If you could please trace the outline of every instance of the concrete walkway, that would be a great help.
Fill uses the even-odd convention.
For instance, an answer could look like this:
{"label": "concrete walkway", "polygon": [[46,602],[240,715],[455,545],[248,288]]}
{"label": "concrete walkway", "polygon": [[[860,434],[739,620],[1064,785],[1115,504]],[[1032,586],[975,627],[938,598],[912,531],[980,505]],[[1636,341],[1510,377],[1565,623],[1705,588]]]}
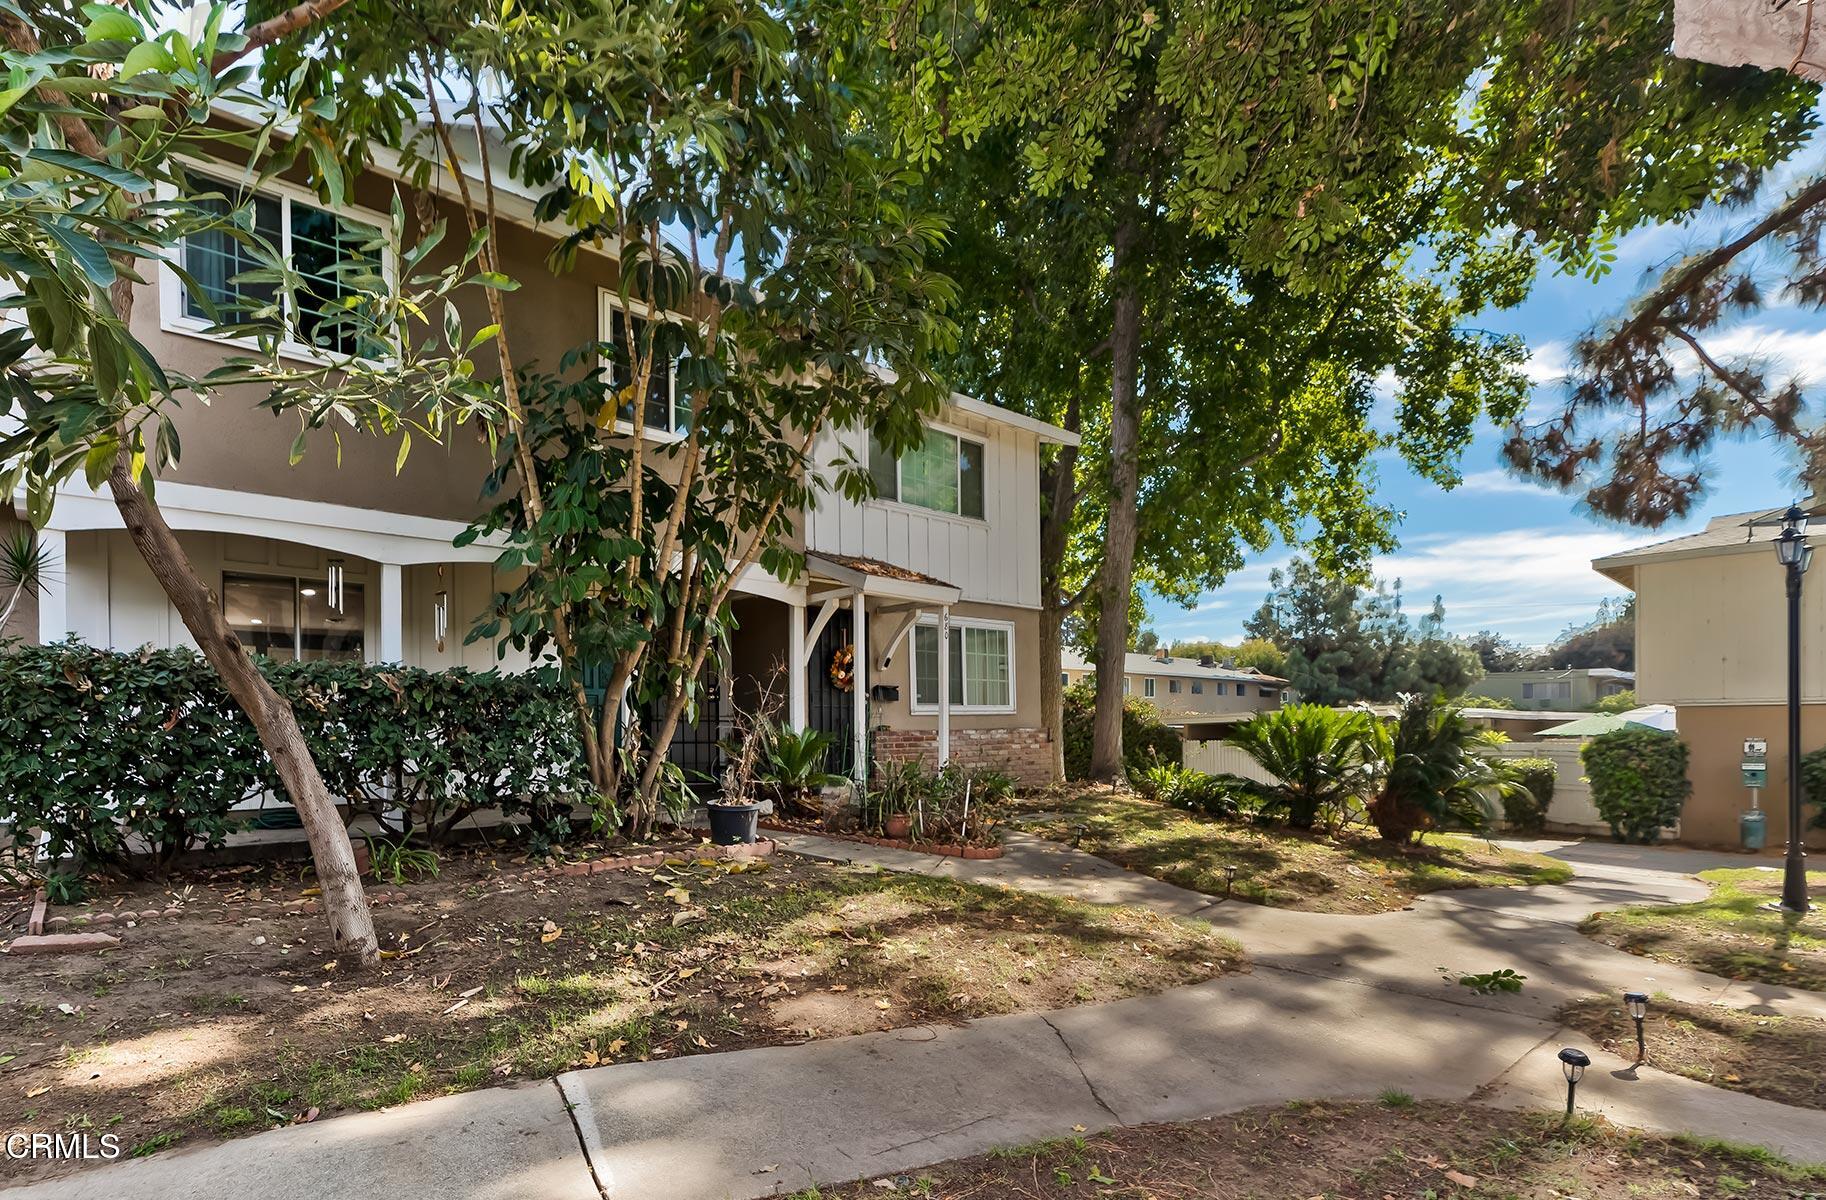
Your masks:
{"label": "concrete walkway", "polygon": [[[402,1190],[434,1196],[738,1200],[915,1168],[950,1157],[1084,1128],[1205,1116],[1292,1099],[1368,1099],[1391,1087],[1421,1097],[1555,1109],[1564,1099],[1555,1051],[1582,1042],[1547,1019],[1568,998],[1640,987],[1686,998],[1826,1016],[1826,1000],[1809,993],[1739,984],[1612,951],[1577,935],[1571,924],[1597,908],[1704,895],[1687,873],[1716,863],[1678,852],[1552,843],[1531,846],[1573,861],[1580,875],[1564,887],[1441,894],[1400,913],[1361,917],[1300,913],[1210,899],[1016,833],[1003,860],[943,860],[816,838],[782,837],[795,852],[1112,902],[1135,903],[1212,922],[1250,949],[1252,972],[1109,1004],[762,1049],[571,1072],[553,1083],[489,1090],[259,1135],[214,1147],[84,1171],[71,1179],[7,1192],[8,1200],[216,1198],[394,1200]],[[1581,1107],[1638,1127],[1752,1141],[1797,1159],[1826,1159],[1826,1113],[1787,1107],[1628,1065],[1588,1044],[1596,1061],[1580,1091]],[[1455,983],[1459,974],[1501,967],[1529,976],[1523,993],[1481,998]]]}

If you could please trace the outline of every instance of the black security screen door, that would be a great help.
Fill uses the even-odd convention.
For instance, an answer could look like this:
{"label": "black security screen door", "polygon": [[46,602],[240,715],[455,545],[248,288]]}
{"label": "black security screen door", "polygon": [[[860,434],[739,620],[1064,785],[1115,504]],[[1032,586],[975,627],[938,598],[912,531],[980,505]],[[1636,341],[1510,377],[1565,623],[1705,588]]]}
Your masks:
{"label": "black security screen door", "polygon": [[850,642],[850,614],[844,610],[835,613],[820,635],[807,666],[807,719],[810,727],[831,735],[834,740],[826,758],[826,771],[850,777],[853,767],[854,696],[852,691],[841,690],[832,683],[830,669],[835,654]]}

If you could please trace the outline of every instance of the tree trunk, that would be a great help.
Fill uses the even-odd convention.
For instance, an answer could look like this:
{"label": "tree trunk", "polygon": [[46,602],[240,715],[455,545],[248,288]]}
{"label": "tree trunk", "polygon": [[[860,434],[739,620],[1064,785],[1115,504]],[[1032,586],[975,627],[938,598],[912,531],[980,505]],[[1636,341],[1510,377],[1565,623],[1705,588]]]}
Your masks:
{"label": "tree trunk", "polygon": [[1138,524],[1139,440],[1138,366],[1142,321],[1139,274],[1142,245],[1139,213],[1132,206],[1121,216],[1113,238],[1111,271],[1115,289],[1111,343],[1112,367],[1109,498],[1105,550],[1098,580],[1099,605],[1096,654],[1096,704],[1090,777],[1099,782],[1120,782],[1124,777],[1122,730],[1124,664],[1129,640],[1128,616]]}
{"label": "tree trunk", "polygon": [[[1051,740],[1053,782],[1065,781],[1062,663],[1062,623],[1074,606],[1064,592],[1064,562],[1075,512],[1077,493],[1075,473],[1079,454],[1077,446],[1064,446],[1043,469],[1041,532],[1042,609],[1038,644],[1041,676],[1040,700],[1043,723]],[[1064,428],[1076,434],[1081,424],[1079,399],[1075,394],[1069,399]]]}
{"label": "tree trunk", "polygon": [[109,475],[109,486],[131,539],[227,690],[252,722],[300,818],[308,838],[336,951],[365,966],[378,961],[378,944],[347,831],[309,753],[292,708],[259,673],[192,566],[175,535],[133,477],[127,458],[118,458]]}

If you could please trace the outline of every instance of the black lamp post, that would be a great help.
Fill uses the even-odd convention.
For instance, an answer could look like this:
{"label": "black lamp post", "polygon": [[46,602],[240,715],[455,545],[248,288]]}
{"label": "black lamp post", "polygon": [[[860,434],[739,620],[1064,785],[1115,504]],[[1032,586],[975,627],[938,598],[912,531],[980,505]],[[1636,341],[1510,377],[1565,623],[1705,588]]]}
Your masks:
{"label": "black lamp post", "polygon": [[1591,1061],[1588,1055],[1580,1049],[1567,1047],[1558,1052],[1558,1057],[1562,1065],[1563,1072],[1568,1084],[1565,1115],[1569,1120],[1574,1111],[1574,1098],[1577,1085]]}
{"label": "black lamp post", "polygon": [[1781,908],[1799,914],[1809,911],[1806,881],[1805,855],[1802,845],[1801,724],[1801,661],[1800,656],[1802,580],[1812,558],[1805,536],[1809,515],[1797,505],[1791,505],[1782,516],[1781,531],[1775,542],[1778,561],[1785,567],[1788,635],[1787,759],[1789,796],[1788,835]]}
{"label": "black lamp post", "polygon": [[1627,1011],[1635,1025],[1638,1054],[1636,1062],[1640,1064],[1646,1061],[1644,1025],[1649,999],[1645,993],[1637,992],[1625,992],[1624,999]]}

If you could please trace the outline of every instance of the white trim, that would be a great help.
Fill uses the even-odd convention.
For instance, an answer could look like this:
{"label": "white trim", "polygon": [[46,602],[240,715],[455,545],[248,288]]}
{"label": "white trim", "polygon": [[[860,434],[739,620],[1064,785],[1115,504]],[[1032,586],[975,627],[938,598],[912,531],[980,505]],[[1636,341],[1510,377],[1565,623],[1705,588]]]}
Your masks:
{"label": "white trim", "polygon": [[833,593],[821,593],[812,598],[820,598],[826,594],[847,595],[851,593],[944,606],[958,603],[961,598],[961,589],[949,584],[917,582],[870,574],[823,557],[813,550],[806,555],[807,572],[828,579],[840,585]]}
{"label": "white trim", "polygon": [[[390,217],[356,204],[327,205],[307,189],[276,177],[244,189],[248,197],[266,196],[280,201],[281,256],[290,264],[292,255],[291,204],[296,201],[336,217],[347,217],[351,222],[369,226],[385,238],[390,226]],[[163,332],[245,350],[259,350],[258,338],[211,332],[210,323],[185,313],[183,281],[167,262],[158,265],[159,325]],[[283,357],[316,365],[331,365],[354,358],[298,341],[291,336],[295,324],[288,313],[286,336],[279,342],[278,351]],[[183,155],[177,160],[182,168],[205,176],[229,189],[241,185],[222,176],[246,175],[246,166]],[[398,263],[391,244],[383,246],[381,271],[391,280],[396,278]],[[175,191],[164,185],[158,192],[160,199],[175,199]],[[176,252],[181,258],[187,250],[181,241]]]}
{"label": "white trim", "polygon": [[788,607],[788,728],[796,732],[804,730],[808,723],[808,686],[806,662],[806,625],[807,607],[802,598]]}
{"label": "white trim", "polygon": [[1157,691],[1157,687],[1156,680],[1152,677],[1146,677],[1143,681],[1143,698],[1152,699],[1156,697]]}
{"label": "white trim", "polygon": [[378,582],[379,630],[373,661],[384,663],[398,663],[404,660],[403,637],[404,610],[401,566],[394,563],[381,563]]}
{"label": "white trim", "polygon": [[[504,537],[496,534],[459,549],[452,542],[467,526],[461,522],[270,495],[162,481],[155,492],[161,513],[172,529],[243,534],[282,540],[385,563],[493,562],[507,545]],[[125,528],[118,509],[109,497],[90,490],[79,477],[61,485],[47,528],[66,531]]]}
{"label": "white trim", "polygon": [[[974,705],[966,703],[949,704],[950,713],[1007,715],[1016,712],[1018,701],[1018,682],[1016,632],[1013,622],[986,618],[964,617],[951,614],[947,622],[951,631],[970,627],[1003,630],[1007,635],[1009,699],[1004,705]],[[909,710],[916,715],[934,715],[939,713],[941,705],[937,703],[921,703],[918,698],[917,651],[909,656]],[[940,627],[940,617],[935,614],[923,614],[914,627]],[[941,658],[941,676],[948,683],[948,668]],[[941,656],[946,653],[946,639],[941,628]]]}
{"label": "white trim", "polygon": [[36,540],[49,568],[41,582],[41,589],[37,599],[39,643],[48,645],[62,640],[71,632],[69,616],[69,576],[67,540],[64,530],[47,528],[37,532]]}
{"label": "white trim", "polygon": [[[1080,435],[1044,421],[987,402],[961,393],[952,392],[946,403],[958,411],[990,421],[1020,429],[1035,436],[1041,441],[1059,445],[1075,446],[1080,444]],[[878,377],[891,382],[899,378],[895,370],[872,362],[867,368]]]}

